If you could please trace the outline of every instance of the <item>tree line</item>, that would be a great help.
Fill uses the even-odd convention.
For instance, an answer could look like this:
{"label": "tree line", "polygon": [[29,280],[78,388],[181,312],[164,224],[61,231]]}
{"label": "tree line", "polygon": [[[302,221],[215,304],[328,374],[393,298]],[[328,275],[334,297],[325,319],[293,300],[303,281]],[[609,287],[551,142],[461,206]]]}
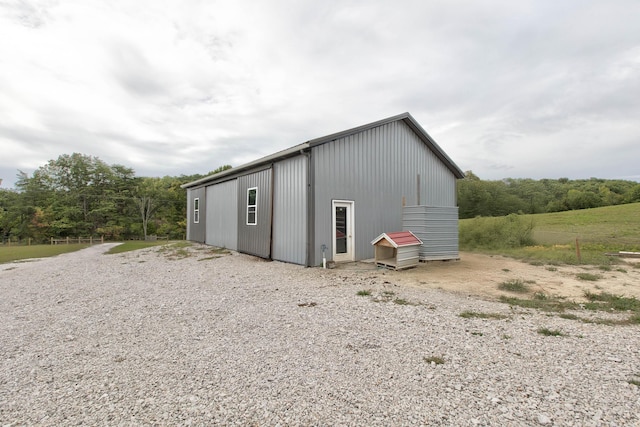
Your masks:
{"label": "tree line", "polygon": [[[179,186],[231,167],[226,165],[206,174],[183,175],[175,177],[137,177],[133,169],[122,165],[109,165],[96,157],[75,153],[70,155],[62,155],[34,171],[32,175],[19,171],[15,190],[0,189],[0,237],[1,241],[32,239],[37,242],[47,242],[50,238],[102,236],[110,240],[120,240],[145,238],[149,235],[167,236],[172,239],[183,239],[186,232],[186,191]],[[504,216],[514,213],[544,213],[636,202],[640,202],[640,184],[632,181],[591,178],[587,180],[551,179],[534,180],[509,178],[495,181],[482,180],[469,170],[465,178],[458,181],[457,193],[460,218]]]}
{"label": "tree line", "polygon": [[[110,240],[120,240],[145,238],[149,235],[167,236],[172,239],[181,239],[185,237],[186,223],[186,190],[179,187],[183,184],[204,177],[202,174],[158,177],[137,177],[133,169],[122,165],[109,165],[96,157],[76,153],[69,155],[62,155],[34,171],[31,176],[19,170],[14,190],[0,189],[0,237],[1,241],[32,239],[36,242],[46,242],[52,237],[102,236]],[[212,171],[208,174],[231,168],[227,165]]]}
{"label": "tree line", "polygon": [[633,181],[600,179],[596,178],[573,180],[567,178],[534,180],[509,178],[501,180],[482,180],[471,171],[466,171],[465,178],[458,181],[457,193],[460,218],[489,217],[505,216],[514,213],[534,214],[591,208],[629,203],[640,202],[640,184]]}

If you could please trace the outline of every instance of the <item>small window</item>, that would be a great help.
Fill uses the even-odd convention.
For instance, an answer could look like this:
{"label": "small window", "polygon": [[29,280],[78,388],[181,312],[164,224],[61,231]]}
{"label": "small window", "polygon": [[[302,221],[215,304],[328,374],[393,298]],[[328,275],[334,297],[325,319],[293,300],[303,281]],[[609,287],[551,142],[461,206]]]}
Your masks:
{"label": "small window", "polygon": [[199,223],[199,198],[195,198],[194,201],[194,215],[193,219],[194,223]]}
{"label": "small window", "polygon": [[257,225],[257,187],[247,189],[247,208],[246,225]]}

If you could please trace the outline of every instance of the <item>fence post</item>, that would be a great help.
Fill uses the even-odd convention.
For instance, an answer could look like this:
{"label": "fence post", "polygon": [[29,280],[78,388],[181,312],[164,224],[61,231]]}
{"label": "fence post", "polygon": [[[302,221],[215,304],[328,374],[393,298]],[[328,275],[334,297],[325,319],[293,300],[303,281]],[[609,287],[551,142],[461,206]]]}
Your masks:
{"label": "fence post", "polygon": [[576,251],[578,262],[581,263],[581,256],[579,242],[578,238],[576,238]]}
{"label": "fence post", "polygon": [[92,237],[91,235],[89,239],[90,241],[90,245],[92,245]]}
{"label": "fence post", "polygon": [[101,238],[101,243],[104,243],[104,235],[102,235]]}
{"label": "fence post", "polygon": [[69,236],[67,236],[66,241],[67,244],[69,244]]}
{"label": "fence post", "polygon": [[51,245],[55,244],[53,243],[54,239],[55,238],[51,237]]}

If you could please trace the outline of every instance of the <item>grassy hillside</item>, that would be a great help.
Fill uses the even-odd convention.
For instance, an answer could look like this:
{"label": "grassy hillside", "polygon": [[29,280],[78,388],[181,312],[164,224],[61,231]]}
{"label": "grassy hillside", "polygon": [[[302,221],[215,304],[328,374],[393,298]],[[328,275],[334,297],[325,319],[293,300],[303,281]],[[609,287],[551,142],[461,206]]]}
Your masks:
{"label": "grassy hillside", "polygon": [[[462,250],[479,250],[484,252],[504,254],[533,261],[571,263],[608,264],[617,261],[613,258],[607,257],[605,253],[623,250],[632,251],[640,251],[640,203],[630,204],[554,213],[490,218],[465,219],[460,221],[460,246]],[[504,238],[497,241],[490,237],[498,231],[507,228],[509,234],[520,232],[533,225],[531,236],[534,243],[521,248]],[[579,242],[580,260],[576,248],[576,238]],[[483,245],[484,240],[490,244]]]}
{"label": "grassy hillside", "polygon": [[533,237],[536,242],[547,245],[575,243],[576,237],[581,242],[602,245],[615,250],[640,250],[640,203],[630,204],[546,214],[528,215],[522,216],[526,220],[533,220],[534,226]]}

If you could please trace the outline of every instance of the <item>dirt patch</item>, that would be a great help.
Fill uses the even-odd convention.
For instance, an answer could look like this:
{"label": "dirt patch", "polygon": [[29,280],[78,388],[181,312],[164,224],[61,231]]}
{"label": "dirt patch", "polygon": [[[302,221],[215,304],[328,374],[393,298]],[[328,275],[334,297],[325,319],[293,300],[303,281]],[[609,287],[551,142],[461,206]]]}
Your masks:
{"label": "dirt patch", "polygon": [[[460,261],[438,261],[421,263],[418,267],[402,271],[384,271],[389,280],[398,284],[415,287],[440,289],[460,294],[478,296],[489,299],[497,299],[502,295],[527,297],[522,295],[499,290],[498,284],[518,279],[528,285],[531,293],[538,292],[565,297],[578,301],[583,300],[584,292],[589,291],[594,293],[607,292],[618,295],[640,298],[640,268],[630,260],[611,267],[611,271],[604,271],[596,266],[544,266],[533,265],[506,257],[462,252]],[[598,280],[584,280],[577,278],[580,273],[587,273],[587,276]],[[360,263],[360,269],[365,267]]]}

